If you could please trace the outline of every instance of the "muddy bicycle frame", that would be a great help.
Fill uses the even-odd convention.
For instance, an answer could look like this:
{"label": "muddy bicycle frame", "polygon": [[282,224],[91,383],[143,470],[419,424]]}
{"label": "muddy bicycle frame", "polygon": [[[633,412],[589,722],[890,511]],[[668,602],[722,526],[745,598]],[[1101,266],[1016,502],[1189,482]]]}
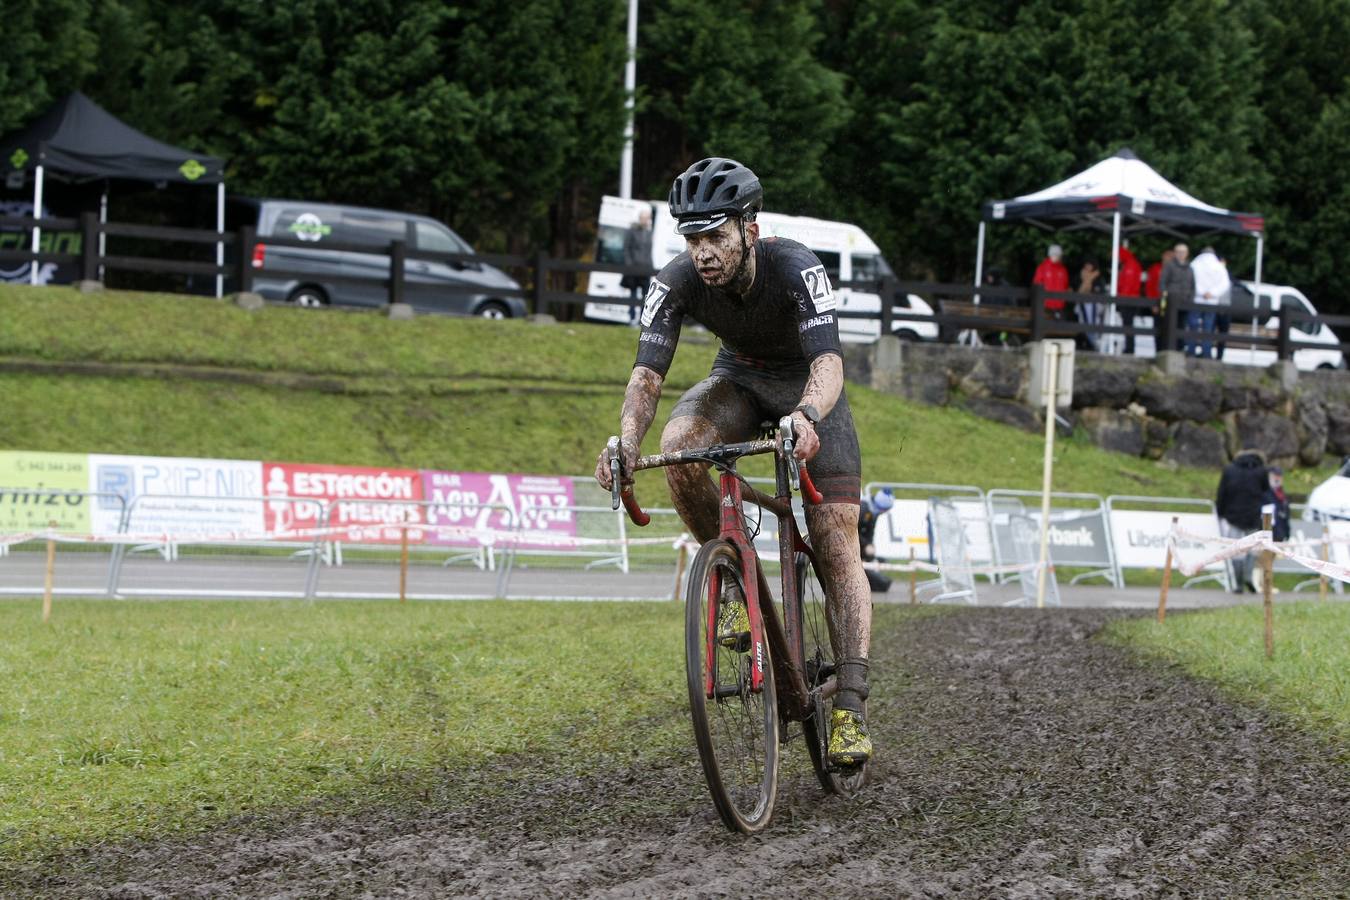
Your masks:
{"label": "muddy bicycle frame", "polygon": [[[813,549],[801,535],[791,505],[791,491],[799,487],[811,504],[824,501],[812,482],[805,464],[793,458],[794,435],[790,416],[779,420],[777,438],[719,445],[640,457],[633,471],[684,464],[710,464],[720,472],[719,537],[736,547],[750,620],[752,659],[750,691],[760,693],[764,677],[763,642],[768,638],[780,699],[780,718],[786,721],[804,721],[822,703],[837,693],[837,680],[831,677],[813,691],[807,684],[803,654],[800,594],[795,553],[804,553],[819,572]],[[784,617],[780,620],[770,587],[749,534],[742,505],[746,496],[742,488],[748,488],[750,501],[776,515],[779,523],[779,550]],[[631,481],[624,485],[619,468],[619,439],[613,436],[609,441],[613,508],[623,505],[634,524],[643,527],[651,520],[637,503]],[[776,497],[769,497],[743,481],[734,468],[741,457],[774,452]],[[716,604],[710,603],[706,653],[710,659],[714,651]],[[706,697],[713,700],[718,694],[711,668],[705,676]],[[720,592],[720,573],[710,589]]]}

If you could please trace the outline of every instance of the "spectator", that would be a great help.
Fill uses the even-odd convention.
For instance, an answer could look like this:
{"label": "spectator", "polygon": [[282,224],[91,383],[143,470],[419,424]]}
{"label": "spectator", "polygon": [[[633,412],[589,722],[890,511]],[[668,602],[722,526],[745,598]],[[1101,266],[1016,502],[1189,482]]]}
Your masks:
{"label": "spectator", "polygon": [[[1116,296],[1135,298],[1140,297],[1143,272],[1141,265],[1129,248],[1129,240],[1122,240],[1118,255],[1118,268]],[[1144,316],[1145,310],[1140,307],[1121,306],[1120,311],[1122,320],[1130,329],[1125,336],[1123,352],[1129,356],[1135,353],[1135,337],[1133,329]]]}
{"label": "spectator", "polygon": [[[1212,334],[1216,329],[1218,309],[1222,299],[1229,293],[1231,287],[1226,268],[1221,263],[1212,247],[1205,247],[1191,265],[1196,303],[1209,308],[1194,310],[1188,318],[1188,329]],[[1197,340],[1186,341],[1186,353],[1204,358],[1213,357],[1213,340],[1207,337]]]}
{"label": "spectator", "polygon": [[[1275,466],[1267,468],[1267,488],[1263,498],[1262,509],[1263,514],[1269,512],[1272,516],[1272,539],[1277,542],[1289,541],[1290,534],[1290,504],[1283,490],[1283,481],[1282,468]],[[1260,592],[1263,587],[1263,569],[1259,566],[1254,566],[1252,573],[1252,583],[1255,591]],[[1272,585],[1272,594],[1279,590]]]}
{"label": "spectator", "polygon": [[[1038,265],[1033,280],[1033,285],[1038,285],[1046,292],[1068,292],[1070,283],[1067,269],[1062,262],[1063,253],[1061,245],[1054,244],[1049,246],[1046,258]],[[1054,318],[1064,318],[1065,301],[1058,298],[1045,298],[1044,309]]]}
{"label": "spectator", "polygon": [[[1260,450],[1244,449],[1223,470],[1217,491],[1216,510],[1220,519],[1221,531],[1225,537],[1241,537],[1261,529],[1261,510],[1266,494],[1270,490],[1266,470],[1264,454]],[[1233,576],[1234,591],[1241,594],[1244,589],[1256,590],[1252,585],[1251,573],[1253,556],[1248,555],[1230,561],[1230,570]]]}
{"label": "spectator", "polygon": [[[1081,294],[1105,294],[1105,288],[1101,271],[1094,259],[1089,258],[1084,261],[1081,267],[1076,293]],[[1101,303],[1081,302],[1076,305],[1075,316],[1079,322],[1092,326],[1101,326],[1104,322],[1106,305]],[[1080,334],[1077,338],[1077,345],[1084,349],[1099,350],[1103,335],[1096,333]]]}
{"label": "spectator", "polygon": [[[1189,329],[1189,310],[1185,309],[1193,302],[1195,292],[1194,275],[1188,263],[1189,250],[1186,244],[1178,243],[1173,249],[1173,258],[1162,267],[1159,284],[1160,290],[1160,309],[1165,317],[1169,304],[1178,311],[1178,321],[1183,323],[1183,329]],[[1176,347],[1158,349],[1183,349],[1180,338]]]}
{"label": "spectator", "polygon": [[1146,272],[1144,283],[1145,296],[1153,301],[1150,313],[1154,320],[1155,338],[1155,346],[1157,350],[1167,349],[1162,346],[1162,332],[1163,322],[1161,306],[1161,272],[1165,265],[1174,258],[1174,251],[1171,247],[1162,252],[1160,260],[1153,263]]}
{"label": "spectator", "polygon": [[[1003,289],[1010,286],[1001,267],[993,266],[984,272],[981,281],[981,288]],[[1006,331],[986,331],[980,333],[980,340],[986,344],[1002,346],[1014,346],[1020,342],[1016,335],[1011,335]],[[1016,298],[1009,293],[1000,290],[994,293],[980,293],[980,303],[992,306],[1018,306]]]}
{"label": "spectator", "polygon": [[861,556],[864,563],[864,570],[870,586],[873,592],[884,592],[888,590],[892,581],[876,568],[877,557],[875,551],[875,532],[878,517],[893,508],[894,498],[890,489],[884,488],[879,490],[869,498],[864,494],[860,507],[858,527]]}
{"label": "spectator", "polygon": [[[652,256],[652,215],[650,209],[644,207],[639,214],[637,221],[626,233],[623,246],[623,258],[625,266],[651,268],[653,263]],[[620,281],[621,287],[630,290],[630,299],[635,301],[630,311],[630,323],[637,326],[642,304],[649,286],[649,276],[642,274],[624,274]]]}

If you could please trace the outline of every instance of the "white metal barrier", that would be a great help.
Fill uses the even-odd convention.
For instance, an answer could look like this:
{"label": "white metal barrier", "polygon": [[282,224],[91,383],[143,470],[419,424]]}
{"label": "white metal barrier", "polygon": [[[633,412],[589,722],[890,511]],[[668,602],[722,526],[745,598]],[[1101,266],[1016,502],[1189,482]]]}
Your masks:
{"label": "white metal barrier", "polygon": [[[1214,503],[1209,500],[1128,495],[1113,495],[1106,498],[1106,506],[1110,529],[1118,583],[1123,584],[1124,569],[1161,569],[1174,516],[1180,526],[1187,531],[1219,538],[1220,531]],[[1232,589],[1232,580],[1228,565],[1220,562],[1212,565],[1202,573],[1187,580],[1182,586],[1187,587],[1209,581],[1217,582],[1226,589]],[[1200,550],[1204,545],[1196,544],[1185,549]]]}
{"label": "white metal barrier", "polygon": [[[1116,588],[1123,584],[1117,574],[1105,502],[1101,496],[1089,493],[1052,492],[1048,535],[1050,558],[1054,566],[1088,569],[1070,579],[1072,585],[1089,578],[1102,578]],[[1028,516],[1040,527],[1040,508],[1029,509],[1022,500],[1034,498],[1039,507],[1041,492],[1026,490],[996,489],[987,492],[986,497],[996,565],[1016,563],[1017,555],[1011,525],[1011,516]],[[1006,580],[1020,579],[1021,573],[1006,576]]]}
{"label": "white metal barrier", "polygon": [[993,558],[984,503],[984,491],[976,486],[888,481],[873,481],[865,484],[864,492],[869,496],[882,489],[889,489],[896,499],[892,509],[878,517],[874,545],[877,557],[882,560],[907,561],[912,549],[915,557],[932,563],[936,562],[929,512],[929,499],[935,497],[948,499],[953,503],[963,523],[967,548],[972,560],[977,563],[991,562]]}

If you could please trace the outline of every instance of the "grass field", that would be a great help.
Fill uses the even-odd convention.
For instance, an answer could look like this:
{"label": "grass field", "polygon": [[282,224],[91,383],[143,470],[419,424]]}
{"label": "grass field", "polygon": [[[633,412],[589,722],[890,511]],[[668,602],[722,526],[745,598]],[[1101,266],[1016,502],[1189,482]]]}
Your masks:
{"label": "grass field", "polygon": [[[0,389],[8,399],[0,425],[0,448],[217,457],[546,473],[588,473],[605,438],[614,431],[635,344],[632,329],[580,324],[554,325],[424,317],[401,323],[375,314],[269,308],[253,313],[211,299],[0,286]],[[1042,438],[950,408],[933,408],[850,385],[849,390],[862,443],[865,479],[972,484],[984,487],[1039,488]],[[1082,435],[1057,442],[1056,487],[1065,491],[1211,497],[1218,473],[1169,466],[1099,450]],[[682,341],[646,450],[655,449],[663,419],[682,390],[706,374],[716,347],[705,336],[689,335]],[[1305,491],[1324,477],[1320,471],[1298,470],[1287,476],[1291,491]],[[664,499],[660,477],[652,476],[646,493]]]}
{"label": "grass field", "polygon": [[1350,610],[1350,603],[1310,601],[1276,605],[1274,660],[1264,658],[1264,613],[1260,604],[1172,615],[1161,626],[1150,618],[1115,623],[1108,629],[1107,638],[1151,657],[1181,665],[1188,673],[1218,682],[1243,700],[1265,703],[1317,731],[1331,736],[1339,745],[1343,758],[1350,760]]}
{"label": "grass field", "polygon": [[[0,715],[0,859],[20,859],[61,846],[128,834],[163,834],[202,827],[236,813],[282,808],[314,799],[356,804],[409,795],[421,778],[433,778],[493,755],[522,753],[571,762],[578,772],[598,770],[613,756],[692,754],[686,714],[680,603],[409,602],[146,602],[61,600],[50,625],[41,625],[35,602],[0,602],[0,681],[6,685]],[[896,628],[905,618],[936,612],[887,607],[877,610],[877,629]]]}

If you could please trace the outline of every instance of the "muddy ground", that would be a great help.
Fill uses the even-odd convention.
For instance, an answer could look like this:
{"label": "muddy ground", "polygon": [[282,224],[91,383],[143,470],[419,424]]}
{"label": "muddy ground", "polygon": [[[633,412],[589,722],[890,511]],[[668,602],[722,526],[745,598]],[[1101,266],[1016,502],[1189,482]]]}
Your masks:
{"label": "muddy ground", "polygon": [[774,826],[754,839],[727,834],[712,812],[693,751],[664,763],[615,760],[603,777],[565,776],[576,760],[507,761],[449,778],[440,795],[358,815],[300,814],[288,821],[244,820],[181,843],[134,842],[69,853],[44,873],[11,873],[4,896],[155,897],[731,896],[964,897],[1350,897],[1350,768],[1329,758],[1338,749],[1301,734],[1264,713],[1235,705],[1174,670],[1139,663],[1091,636],[1115,613],[1099,611],[1014,611],[981,609],[919,620],[902,631],[877,635],[871,717],[879,748],[874,784],[854,803],[822,797],[799,742],[791,747]]}

